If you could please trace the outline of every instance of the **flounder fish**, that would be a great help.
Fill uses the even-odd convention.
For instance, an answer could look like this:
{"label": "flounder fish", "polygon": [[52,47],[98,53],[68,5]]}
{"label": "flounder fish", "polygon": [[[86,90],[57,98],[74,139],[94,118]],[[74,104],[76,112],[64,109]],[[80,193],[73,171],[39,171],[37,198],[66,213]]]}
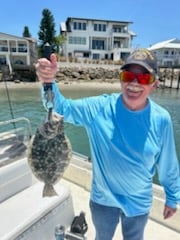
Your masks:
{"label": "flounder fish", "polygon": [[72,156],[72,148],[69,140],[64,132],[64,121],[63,117],[53,112],[52,116],[51,121],[46,121],[41,124],[37,129],[35,135],[32,137],[28,151],[28,162],[31,169],[35,177],[40,181],[44,182],[43,197],[57,195],[53,185],[57,183],[60,180],[68,165]]}

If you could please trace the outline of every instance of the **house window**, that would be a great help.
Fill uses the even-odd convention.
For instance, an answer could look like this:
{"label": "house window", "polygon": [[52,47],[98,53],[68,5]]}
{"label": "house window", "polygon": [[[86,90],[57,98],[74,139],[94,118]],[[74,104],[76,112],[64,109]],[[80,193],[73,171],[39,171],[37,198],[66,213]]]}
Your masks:
{"label": "house window", "polygon": [[92,59],[100,59],[100,55],[95,53],[94,53],[92,57],[94,58]]}
{"label": "house window", "polygon": [[86,38],[84,37],[74,37],[70,36],[69,39],[69,44],[73,44],[86,45]]}
{"label": "house window", "polygon": [[105,32],[106,30],[106,25],[104,24],[94,24],[94,31],[101,31]]}
{"label": "house window", "polygon": [[104,50],[105,48],[104,40],[92,40],[92,49]]}
{"label": "house window", "polygon": [[126,33],[127,31],[127,27],[123,26],[114,26],[113,28],[113,32],[120,33]]}
{"label": "house window", "polygon": [[121,33],[122,31],[121,27],[114,27],[113,30],[113,32]]}
{"label": "house window", "polygon": [[88,58],[89,58],[89,52],[84,52],[83,57]]}
{"label": "house window", "polygon": [[6,63],[6,58],[4,57],[0,57],[0,65],[5,65]]}
{"label": "house window", "polygon": [[6,47],[1,47],[1,49],[0,47],[1,51],[6,52],[8,51],[8,48]]}
{"label": "house window", "polygon": [[18,51],[21,52],[27,52],[27,46],[24,44],[18,44]]}
{"label": "house window", "polygon": [[19,59],[15,61],[15,64],[22,65],[24,65],[24,62],[21,60]]}
{"label": "house window", "polygon": [[86,23],[84,22],[73,22],[73,29],[76,30],[86,30]]}

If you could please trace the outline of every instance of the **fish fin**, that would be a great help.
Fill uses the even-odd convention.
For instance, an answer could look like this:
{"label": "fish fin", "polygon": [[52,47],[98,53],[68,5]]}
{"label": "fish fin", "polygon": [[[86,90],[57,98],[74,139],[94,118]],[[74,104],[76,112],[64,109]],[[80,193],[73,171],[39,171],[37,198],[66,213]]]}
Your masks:
{"label": "fish fin", "polygon": [[45,184],[43,191],[43,195],[41,196],[45,197],[49,197],[56,196],[58,195],[53,186],[54,185],[49,184]]}

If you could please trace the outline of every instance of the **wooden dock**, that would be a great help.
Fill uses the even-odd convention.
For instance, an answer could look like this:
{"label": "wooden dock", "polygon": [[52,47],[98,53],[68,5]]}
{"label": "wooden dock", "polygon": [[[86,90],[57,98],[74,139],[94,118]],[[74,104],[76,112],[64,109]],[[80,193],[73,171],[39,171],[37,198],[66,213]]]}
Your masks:
{"label": "wooden dock", "polygon": [[160,87],[165,88],[169,88],[180,89],[180,68],[160,68],[160,73],[159,71],[160,79]]}

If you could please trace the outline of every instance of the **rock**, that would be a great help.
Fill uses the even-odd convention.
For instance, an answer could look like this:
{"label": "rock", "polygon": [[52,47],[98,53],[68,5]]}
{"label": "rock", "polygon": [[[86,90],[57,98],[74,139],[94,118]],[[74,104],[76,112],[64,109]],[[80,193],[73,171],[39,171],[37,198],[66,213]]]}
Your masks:
{"label": "rock", "polygon": [[21,81],[17,79],[16,80],[15,78],[14,83],[19,83],[17,84],[21,83]]}
{"label": "rock", "polygon": [[107,69],[100,67],[95,68],[81,67],[61,67],[59,71],[57,73],[56,78],[58,82],[61,81],[77,81],[81,80],[88,81],[94,81],[98,80],[99,81],[108,81],[112,80],[112,82],[119,81],[119,69]]}

